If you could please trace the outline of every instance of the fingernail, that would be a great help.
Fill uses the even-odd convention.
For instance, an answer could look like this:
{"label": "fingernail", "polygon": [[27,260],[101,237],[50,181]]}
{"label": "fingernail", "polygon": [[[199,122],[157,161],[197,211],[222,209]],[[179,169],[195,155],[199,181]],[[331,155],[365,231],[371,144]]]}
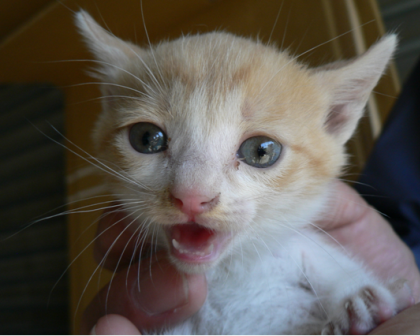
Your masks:
{"label": "fingernail", "polygon": [[184,274],[180,273],[167,261],[158,261],[151,265],[150,271],[144,272],[140,277],[140,281],[134,285],[133,290],[134,298],[138,307],[147,315],[152,316],[174,311],[184,306],[188,303],[188,292],[189,294],[188,280]]}
{"label": "fingernail", "polygon": [[399,285],[397,289],[397,293],[402,294],[406,296],[412,297],[412,291],[409,285],[407,280],[403,279],[399,282]]}
{"label": "fingernail", "polygon": [[94,325],[89,334],[92,335],[96,335],[96,325]]}
{"label": "fingernail", "polygon": [[411,287],[409,286],[407,280],[404,284],[404,288],[405,294],[406,292],[409,297],[409,306],[414,305],[415,301],[414,297],[412,293]]}
{"label": "fingernail", "polygon": [[397,311],[400,311],[405,309],[413,305],[414,303],[414,298],[412,294],[412,291],[409,285],[407,280],[403,279],[399,279],[392,284],[390,288],[393,293],[396,300],[397,307]]}

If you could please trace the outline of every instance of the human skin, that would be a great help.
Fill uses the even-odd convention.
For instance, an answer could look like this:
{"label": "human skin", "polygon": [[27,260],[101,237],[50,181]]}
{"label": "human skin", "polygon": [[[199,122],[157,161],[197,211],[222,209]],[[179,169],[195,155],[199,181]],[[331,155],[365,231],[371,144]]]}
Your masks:
{"label": "human skin", "polygon": [[[102,289],[85,311],[82,321],[81,332],[85,334],[91,332],[98,334],[132,334],[139,333],[139,329],[147,329],[171,324],[182,321],[195,313],[205,301],[207,287],[204,275],[180,274],[169,262],[162,251],[151,258],[142,259],[142,270],[139,279],[136,265],[128,266],[135,249],[135,239],[130,240],[131,234],[124,232],[111,249],[112,244],[125,227],[123,221],[114,226],[111,225],[123,217],[120,212],[103,217],[99,224],[95,252],[96,260],[101,261],[106,252],[110,249],[109,255],[103,263],[104,267],[118,271],[111,287]],[[394,232],[388,222],[372,208],[351,188],[338,180],[335,184],[335,196],[321,220],[317,224],[326,231],[356,256],[379,277],[385,279],[397,277],[408,281],[402,292],[403,307],[408,307],[420,301],[420,275],[412,253]],[[420,304],[405,310],[373,330],[371,334],[420,334]],[[138,281],[144,290],[137,292]],[[152,265],[143,268],[145,262]],[[105,310],[105,300],[108,304]]]}

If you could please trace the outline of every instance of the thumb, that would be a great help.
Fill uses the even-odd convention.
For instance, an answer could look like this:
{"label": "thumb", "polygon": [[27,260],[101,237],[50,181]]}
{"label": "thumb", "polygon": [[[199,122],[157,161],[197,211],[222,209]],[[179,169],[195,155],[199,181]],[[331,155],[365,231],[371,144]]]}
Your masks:
{"label": "thumb", "polygon": [[326,210],[322,214],[319,221],[316,223],[322,228],[328,231],[340,228],[356,222],[363,218],[372,209],[355,190],[344,183],[337,180],[333,182],[333,188],[329,203]]}
{"label": "thumb", "polygon": [[132,265],[129,269],[119,272],[114,278],[111,285],[105,286],[98,294],[90,304],[83,315],[81,333],[88,334],[101,317],[110,314],[116,314],[124,316],[133,323],[135,327],[141,330],[156,328],[163,325],[170,325],[184,320],[199,310],[206,298],[207,286],[204,275],[196,274],[180,274],[176,269],[165,257],[157,259],[153,258],[154,262],[150,264],[142,260],[139,277],[139,265]]}
{"label": "thumb", "polygon": [[133,323],[123,316],[114,314],[109,314],[111,315],[106,315],[100,318],[97,323],[92,329],[90,333],[92,335],[139,335],[140,333]]}

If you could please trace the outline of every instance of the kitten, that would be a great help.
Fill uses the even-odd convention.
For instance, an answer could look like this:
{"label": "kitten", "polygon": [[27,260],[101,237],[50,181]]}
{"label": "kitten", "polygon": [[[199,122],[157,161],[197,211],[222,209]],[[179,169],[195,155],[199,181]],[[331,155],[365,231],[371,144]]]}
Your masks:
{"label": "kitten", "polygon": [[396,35],[387,35],[359,58],[311,70],[284,52],[258,42],[224,33],[213,33],[184,37],[145,49],[121,40],[104,30],[84,11],[77,13],[77,24],[99,64],[96,75],[102,82],[103,110],[93,135],[99,159],[119,166],[118,176],[109,176],[109,186],[124,205],[124,199],[138,199],[142,204],[134,212],[127,204],[126,209],[136,220],[132,227],[167,249],[170,259],[181,272],[206,272],[209,290],[206,302],[198,313],[180,325],[155,332],[169,334],[292,334],[367,332],[381,320],[391,317],[398,309],[391,283],[383,284],[312,226],[331,196],[331,186],[346,161],[343,147],[354,131],[369,96],[389,61],[396,47]]}

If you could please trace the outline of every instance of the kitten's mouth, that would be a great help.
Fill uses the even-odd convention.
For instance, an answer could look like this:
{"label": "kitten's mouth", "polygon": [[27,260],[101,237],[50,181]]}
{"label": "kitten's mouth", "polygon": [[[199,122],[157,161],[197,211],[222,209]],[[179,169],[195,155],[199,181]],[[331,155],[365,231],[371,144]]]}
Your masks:
{"label": "kitten's mouth", "polygon": [[232,234],[212,230],[196,223],[192,223],[190,224],[177,224],[170,227],[167,231],[168,236],[171,246],[171,254],[181,261],[193,264],[197,264],[208,263],[216,260],[225,247]]}

